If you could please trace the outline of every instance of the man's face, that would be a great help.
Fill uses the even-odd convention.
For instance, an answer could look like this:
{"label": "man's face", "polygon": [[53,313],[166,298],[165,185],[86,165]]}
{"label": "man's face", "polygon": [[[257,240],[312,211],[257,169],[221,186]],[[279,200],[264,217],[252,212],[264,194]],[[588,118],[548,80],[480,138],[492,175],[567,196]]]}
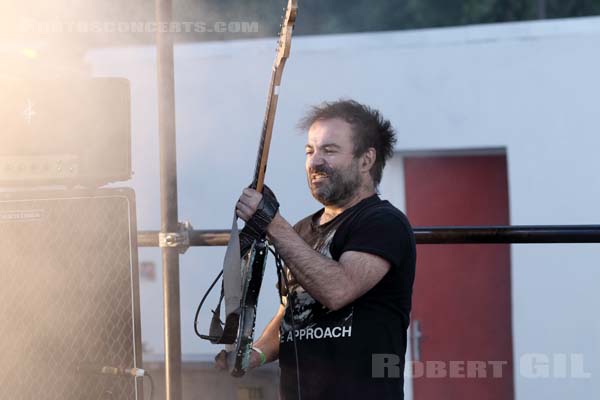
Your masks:
{"label": "man's face", "polygon": [[335,118],[326,120],[319,120],[312,124],[308,133],[308,141],[306,147],[306,169],[309,188],[314,198],[324,205],[345,205],[359,188],[361,181],[358,165],[358,160],[353,153],[354,149],[352,129],[351,125],[344,120]]}

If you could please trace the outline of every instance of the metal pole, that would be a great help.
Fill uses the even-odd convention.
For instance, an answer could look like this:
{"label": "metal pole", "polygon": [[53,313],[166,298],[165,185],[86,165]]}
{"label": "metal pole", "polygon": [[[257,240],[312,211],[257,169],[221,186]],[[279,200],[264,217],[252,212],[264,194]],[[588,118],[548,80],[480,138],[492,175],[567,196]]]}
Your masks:
{"label": "metal pole", "polygon": [[546,17],[546,0],[537,0],[537,13],[538,19],[545,19]]}
{"label": "metal pole", "polygon": [[[173,41],[171,35],[158,28],[156,37],[157,45],[158,113],[160,158],[161,233],[169,233],[178,232],[178,226],[176,158],[174,73]],[[180,310],[179,269],[179,254],[177,248],[162,247],[162,256],[163,288],[165,355],[165,400],[180,400],[182,396],[181,367],[181,333]],[[169,23],[172,18],[172,0],[156,0],[156,19],[159,27],[164,23]]]}
{"label": "metal pole", "polygon": [[[484,244],[509,243],[600,243],[600,225],[573,225],[551,226],[471,226],[439,227],[414,227],[414,233],[418,244]],[[227,245],[229,238],[229,230],[194,230],[189,233],[190,246],[222,246]],[[139,231],[138,236],[138,246],[143,247],[155,247],[159,244],[157,231]]]}

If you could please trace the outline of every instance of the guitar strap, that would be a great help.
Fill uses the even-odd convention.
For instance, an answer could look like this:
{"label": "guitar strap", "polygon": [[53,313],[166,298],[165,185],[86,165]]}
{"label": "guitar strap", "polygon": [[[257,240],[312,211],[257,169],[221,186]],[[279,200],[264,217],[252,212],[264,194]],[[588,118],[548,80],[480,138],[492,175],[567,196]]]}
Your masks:
{"label": "guitar strap", "polygon": [[[223,269],[223,278],[220,298],[217,306],[213,313],[209,331],[210,341],[214,344],[233,344],[237,338],[239,323],[240,306],[242,295],[242,288],[240,268],[241,268],[241,259],[239,233],[237,223],[237,218],[234,212],[234,214],[230,238],[225,255]],[[225,299],[225,324],[223,328],[220,318],[220,310],[223,299]]]}

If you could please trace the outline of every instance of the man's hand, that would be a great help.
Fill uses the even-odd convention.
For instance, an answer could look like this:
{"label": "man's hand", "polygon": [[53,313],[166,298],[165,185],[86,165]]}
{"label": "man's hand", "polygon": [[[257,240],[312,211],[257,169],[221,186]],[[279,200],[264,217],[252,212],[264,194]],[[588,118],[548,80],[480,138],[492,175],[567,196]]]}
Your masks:
{"label": "man's hand", "polygon": [[215,357],[215,363],[214,365],[215,369],[220,370],[228,370],[228,360],[227,362],[228,356],[228,352],[224,350],[221,350]]}
{"label": "man's hand", "polygon": [[249,188],[245,188],[236,205],[236,215],[244,220],[246,223],[243,229],[240,233],[240,247],[242,256],[246,254],[253,242],[260,239],[266,235],[267,228],[276,214],[279,208],[279,204],[273,192],[265,185],[262,194],[253,189]]}
{"label": "man's hand", "polygon": [[[215,357],[215,361],[214,368],[221,371],[225,370],[229,370],[229,363],[228,361],[231,357],[231,353],[224,350],[221,350]],[[261,359],[259,354],[255,351],[251,349],[250,356],[249,370],[256,368],[261,366]]]}
{"label": "man's hand", "polygon": [[258,206],[263,199],[263,195],[259,192],[251,188],[245,188],[242,193],[236,205],[236,215],[242,219],[246,222],[253,216],[258,208]]}
{"label": "man's hand", "polygon": [[251,188],[244,189],[236,205],[236,215],[241,218],[246,222],[251,222],[252,218],[260,217],[256,215],[257,211],[265,217],[269,219],[269,223],[277,212],[279,208],[279,204],[274,194],[269,187],[265,185],[263,188],[263,194]]}

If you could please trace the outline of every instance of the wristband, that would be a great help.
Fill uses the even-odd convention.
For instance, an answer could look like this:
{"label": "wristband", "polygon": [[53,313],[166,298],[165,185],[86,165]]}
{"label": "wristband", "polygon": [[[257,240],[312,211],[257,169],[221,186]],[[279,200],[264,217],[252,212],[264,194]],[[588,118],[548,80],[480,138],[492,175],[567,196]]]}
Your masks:
{"label": "wristband", "polygon": [[257,347],[254,347],[253,345],[252,350],[253,350],[257,352],[260,358],[260,366],[264,365],[266,362],[266,356],[262,350]]}

